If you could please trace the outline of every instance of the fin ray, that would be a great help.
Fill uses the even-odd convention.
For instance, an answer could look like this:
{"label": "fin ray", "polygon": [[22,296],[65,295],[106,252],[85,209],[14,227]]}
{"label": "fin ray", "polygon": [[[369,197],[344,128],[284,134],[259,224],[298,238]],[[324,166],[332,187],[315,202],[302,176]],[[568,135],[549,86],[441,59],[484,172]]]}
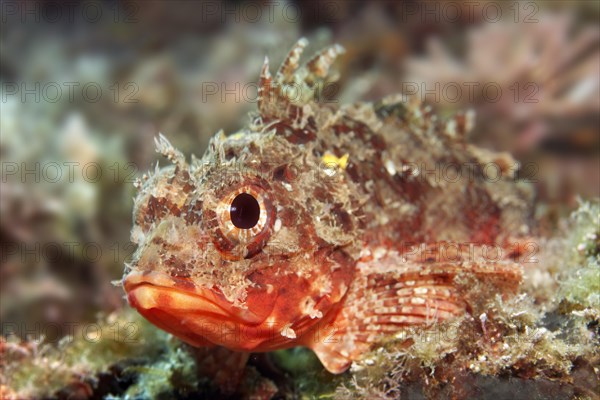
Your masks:
{"label": "fin ray", "polygon": [[418,326],[430,327],[438,323],[452,319],[465,313],[469,306],[469,297],[464,295],[466,290],[455,278],[464,275],[473,276],[483,282],[491,284],[495,290],[502,293],[516,288],[520,282],[522,274],[520,266],[510,261],[484,262],[477,260],[451,263],[445,260],[438,261],[424,260],[394,251],[390,251],[376,257],[365,257],[359,262],[358,273],[343,306],[331,322],[329,340],[305,344],[311,347],[330,372],[339,373],[344,371],[352,361],[358,359],[375,342],[383,336],[401,332],[403,328]]}

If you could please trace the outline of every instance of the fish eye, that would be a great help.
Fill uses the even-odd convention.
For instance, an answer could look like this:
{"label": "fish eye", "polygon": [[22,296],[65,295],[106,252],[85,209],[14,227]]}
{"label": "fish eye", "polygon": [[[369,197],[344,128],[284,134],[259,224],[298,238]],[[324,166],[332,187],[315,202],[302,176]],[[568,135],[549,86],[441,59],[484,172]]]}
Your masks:
{"label": "fish eye", "polygon": [[254,247],[268,239],[273,221],[273,208],[269,198],[265,190],[256,185],[245,185],[232,191],[220,200],[216,210],[220,231],[233,244],[240,244],[243,246],[249,245]]}
{"label": "fish eye", "polygon": [[231,221],[237,228],[244,229],[249,229],[254,227],[258,223],[260,216],[260,206],[255,197],[248,193],[239,193],[233,200],[230,206],[230,217]]}

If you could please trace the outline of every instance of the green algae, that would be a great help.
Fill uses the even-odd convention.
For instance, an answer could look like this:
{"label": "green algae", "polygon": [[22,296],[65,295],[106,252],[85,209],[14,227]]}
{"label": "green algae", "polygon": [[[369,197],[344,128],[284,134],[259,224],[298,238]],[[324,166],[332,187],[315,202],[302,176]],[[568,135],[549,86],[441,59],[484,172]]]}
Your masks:
{"label": "green algae", "polygon": [[100,319],[97,323],[74,328],[72,336],[65,337],[57,344],[48,344],[32,342],[19,343],[17,339],[11,338],[6,342],[9,349],[4,352],[4,368],[2,372],[6,386],[20,397],[25,398],[50,396],[55,392],[76,382],[84,382],[93,387],[96,380],[95,375],[124,360],[136,360],[140,363],[157,357],[167,346],[169,335],[157,329],[128,308],[112,314]]}

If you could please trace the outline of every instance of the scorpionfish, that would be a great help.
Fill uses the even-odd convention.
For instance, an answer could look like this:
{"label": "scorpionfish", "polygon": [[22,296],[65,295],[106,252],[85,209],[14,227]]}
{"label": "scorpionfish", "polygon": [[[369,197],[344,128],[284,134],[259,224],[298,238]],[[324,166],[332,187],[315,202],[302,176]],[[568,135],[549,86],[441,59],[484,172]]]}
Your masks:
{"label": "scorpionfish", "polygon": [[[122,280],[129,304],[156,326],[194,346],[221,346],[238,353],[264,352],[301,345],[312,349],[328,371],[339,374],[384,338],[412,326],[428,326],[470,312],[469,296],[464,296],[456,277],[467,276],[486,284],[483,297],[515,292],[522,278],[522,267],[515,258],[514,239],[528,236],[528,192],[515,178],[515,161],[507,153],[496,153],[468,143],[466,137],[475,117],[467,112],[442,120],[417,99],[394,94],[377,102],[361,102],[341,106],[320,96],[334,80],[330,68],[345,49],[338,44],[325,49],[301,65],[299,61],[307,42],[304,38],[297,42],[273,76],[266,57],[258,82],[257,112],[243,130],[227,136],[221,131],[211,138],[204,156],[188,160],[161,135],[156,140],[157,148],[171,163],[137,182],[132,239],[138,246]],[[484,173],[484,167],[497,171],[493,179]]]}

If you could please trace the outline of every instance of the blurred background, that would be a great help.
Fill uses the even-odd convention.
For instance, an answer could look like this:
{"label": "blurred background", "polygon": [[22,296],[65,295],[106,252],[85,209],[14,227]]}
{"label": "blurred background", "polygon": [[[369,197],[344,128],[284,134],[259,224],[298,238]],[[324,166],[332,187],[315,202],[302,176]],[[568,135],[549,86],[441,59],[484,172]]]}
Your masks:
{"label": "blurred background", "polygon": [[599,74],[600,68],[599,1],[502,2],[480,1],[423,2],[415,1],[231,1],[227,2],[173,1],[91,1],[63,3],[7,0],[1,2],[0,71],[0,152],[2,171],[0,186],[0,317],[3,335],[24,337],[49,324],[58,328],[46,332],[44,341],[55,342],[68,333],[69,324],[90,321],[125,306],[122,289],[110,283],[122,276],[123,266],[135,248],[129,243],[134,179],[149,169],[158,158],[152,140],[160,131],[187,156],[202,154],[209,138],[220,129],[230,134],[245,125],[255,106],[256,79],[266,54],[275,68],[291,46],[301,35],[310,39],[308,54],[337,41],[348,50],[339,62],[340,87],[334,98],[341,103],[375,99],[400,92],[419,96],[443,117],[470,108],[477,113],[471,140],[490,149],[511,152],[526,168],[536,187],[536,211],[541,235],[551,235],[558,221],[576,207],[578,198],[590,199],[600,196]]}

